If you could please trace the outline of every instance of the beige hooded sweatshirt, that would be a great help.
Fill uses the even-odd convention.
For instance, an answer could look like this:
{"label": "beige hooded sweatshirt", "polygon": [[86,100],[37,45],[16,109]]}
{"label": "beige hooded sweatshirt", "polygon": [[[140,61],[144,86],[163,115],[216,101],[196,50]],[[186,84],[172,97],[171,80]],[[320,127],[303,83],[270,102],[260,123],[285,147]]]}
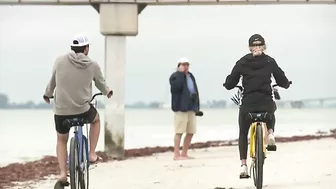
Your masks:
{"label": "beige hooded sweatshirt", "polygon": [[[47,87],[45,91],[45,96],[49,97],[54,96],[54,113],[57,115],[74,115],[83,113],[89,110],[90,107],[88,103],[91,99],[92,95],[92,81],[95,81],[95,86],[104,94],[102,95],[107,95],[110,89],[107,87],[99,65],[94,61],[92,61],[89,57],[82,53],[76,54],[73,50],[67,54],[59,57],[56,59],[51,78]],[[55,93],[53,96],[54,90],[55,88]]]}

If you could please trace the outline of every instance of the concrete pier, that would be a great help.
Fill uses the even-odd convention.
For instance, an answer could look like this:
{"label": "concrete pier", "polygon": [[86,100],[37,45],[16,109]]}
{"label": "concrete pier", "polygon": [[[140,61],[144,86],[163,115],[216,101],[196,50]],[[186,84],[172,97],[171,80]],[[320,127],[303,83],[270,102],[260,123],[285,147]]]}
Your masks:
{"label": "concrete pier", "polygon": [[0,0],[0,5],[18,5],[16,4],[25,5],[90,5],[94,5],[102,3],[133,3],[142,4],[144,3],[150,5],[243,5],[260,4],[264,5],[269,4],[292,4],[290,5],[297,4],[335,4],[336,2],[335,0]]}
{"label": "concrete pier", "polygon": [[105,151],[110,155],[114,157],[120,157],[124,156],[124,141],[125,119],[125,87],[126,69],[125,71],[126,63],[126,36],[135,36],[138,32],[138,5],[134,4],[100,4],[99,10],[100,14],[100,31],[105,37],[105,76],[107,84],[114,92],[114,94],[111,99],[106,100],[105,105]]}

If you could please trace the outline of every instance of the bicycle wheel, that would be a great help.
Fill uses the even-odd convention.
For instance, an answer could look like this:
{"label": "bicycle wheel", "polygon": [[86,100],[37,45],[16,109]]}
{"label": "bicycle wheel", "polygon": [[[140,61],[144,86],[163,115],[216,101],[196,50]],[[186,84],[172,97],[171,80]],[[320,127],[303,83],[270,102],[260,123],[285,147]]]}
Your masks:
{"label": "bicycle wheel", "polygon": [[82,162],[81,162],[83,169],[82,168],[79,172],[79,177],[81,189],[88,189],[89,187],[89,167],[88,150],[88,146],[87,139],[85,138],[83,138],[82,147],[83,147],[82,152]]}
{"label": "bicycle wheel", "polygon": [[69,165],[70,179],[70,183],[71,189],[79,189],[78,174],[79,161],[78,158],[78,144],[75,138],[76,137],[72,137],[70,143]]}
{"label": "bicycle wheel", "polygon": [[255,144],[256,159],[255,164],[257,176],[256,174],[256,188],[258,189],[262,189],[263,179],[263,167],[264,161],[263,142],[263,130],[261,124],[257,124],[256,131],[256,146]]}
{"label": "bicycle wheel", "polygon": [[251,168],[250,172],[252,172],[254,184],[257,188],[257,173],[256,168],[255,159],[254,159],[251,165],[250,170]]}

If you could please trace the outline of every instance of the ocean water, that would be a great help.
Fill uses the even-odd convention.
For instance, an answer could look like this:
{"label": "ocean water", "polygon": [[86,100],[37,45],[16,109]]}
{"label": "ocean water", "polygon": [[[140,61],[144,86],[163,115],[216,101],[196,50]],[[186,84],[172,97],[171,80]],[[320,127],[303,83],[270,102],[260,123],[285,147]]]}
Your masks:
{"label": "ocean water", "polygon": [[[56,155],[56,135],[54,127],[53,116],[52,110],[0,110],[0,166],[4,166],[10,163],[28,161],[38,159],[45,155]],[[126,149],[150,146],[171,146],[173,141],[173,113],[169,110],[136,110],[126,109],[125,145]],[[276,113],[276,136],[287,136],[311,134],[316,133],[316,131],[328,131],[333,128],[336,128],[336,109],[279,109]],[[197,118],[198,130],[192,142],[199,142],[211,140],[219,140],[234,139],[238,138],[238,130],[237,119],[238,109],[204,109],[204,116]],[[101,129],[101,137],[98,144],[98,150],[104,150],[104,129]],[[99,110],[102,120],[104,124],[104,109]]]}

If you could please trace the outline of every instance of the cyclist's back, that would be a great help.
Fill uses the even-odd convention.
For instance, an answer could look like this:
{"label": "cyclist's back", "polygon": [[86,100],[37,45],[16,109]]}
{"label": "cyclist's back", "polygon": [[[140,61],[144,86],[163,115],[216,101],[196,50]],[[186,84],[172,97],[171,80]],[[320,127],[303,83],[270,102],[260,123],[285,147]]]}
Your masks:
{"label": "cyclist's back", "polygon": [[241,163],[242,163],[240,176],[244,176],[248,175],[246,162],[248,141],[247,142],[248,133],[252,120],[248,118],[248,113],[253,112],[265,112],[269,113],[268,120],[265,121],[268,129],[268,133],[269,145],[275,145],[275,139],[273,134],[275,122],[275,118],[274,113],[276,109],[275,103],[273,100],[273,92],[271,86],[271,77],[274,77],[279,87],[288,88],[290,84],[285,74],[273,58],[264,53],[266,46],[264,38],[258,34],[253,34],[248,41],[250,53],[244,56],[239,60],[237,62],[231,72],[227,77],[223,87],[229,90],[233,89],[239,82],[239,81],[242,76],[243,97],[239,112],[239,147]]}
{"label": "cyclist's back", "polygon": [[[253,56],[251,52],[240,59],[237,63],[237,67],[242,76],[242,85],[244,89],[242,103],[242,107],[243,107],[252,111],[270,111],[273,107],[273,94],[271,86],[271,78],[273,74],[277,81],[280,86],[287,86],[288,81],[283,72],[278,66],[273,58],[263,53],[259,56]],[[230,83],[230,79],[229,77],[227,82]]]}
{"label": "cyclist's back", "polygon": [[81,119],[90,124],[89,147],[90,149],[88,158],[90,163],[94,163],[101,159],[96,153],[95,151],[99,137],[100,129],[100,117],[96,108],[89,104],[92,94],[92,80],[94,80],[96,87],[105,95],[109,98],[112,96],[113,92],[107,87],[100,68],[98,64],[92,60],[87,56],[89,52],[89,41],[87,36],[83,35],[75,35],[71,42],[71,51],[68,53],[57,58],[54,65],[52,75],[47,86],[43,97],[46,102],[50,104],[50,99],[53,95],[55,100],[54,109],[54,114],[55,128],[57,132],[57,156],[60,168],[60,175],[55,186],[61,185],[64,186],[67,181],[67,144],[70,128],[66,125],[64,125],[64,121],[75,118]]}
{"label": "cyclist's back", "polygon": [[55,107],[54,107],[56,115],[69,115],[80,114],[89,110],[90,106],[88,103],[92,96],[92,82],[94,79],[97,88],[105,94],[107,94],[109,89],[106,86],[105,81],[101,74],[100,68],[98,64],[90,59],[89,57],[82,53],[75,53],[74,51],[70,51],[68,54],[60,56],[55,63],[55,72],[57,86],[56,90]]}

